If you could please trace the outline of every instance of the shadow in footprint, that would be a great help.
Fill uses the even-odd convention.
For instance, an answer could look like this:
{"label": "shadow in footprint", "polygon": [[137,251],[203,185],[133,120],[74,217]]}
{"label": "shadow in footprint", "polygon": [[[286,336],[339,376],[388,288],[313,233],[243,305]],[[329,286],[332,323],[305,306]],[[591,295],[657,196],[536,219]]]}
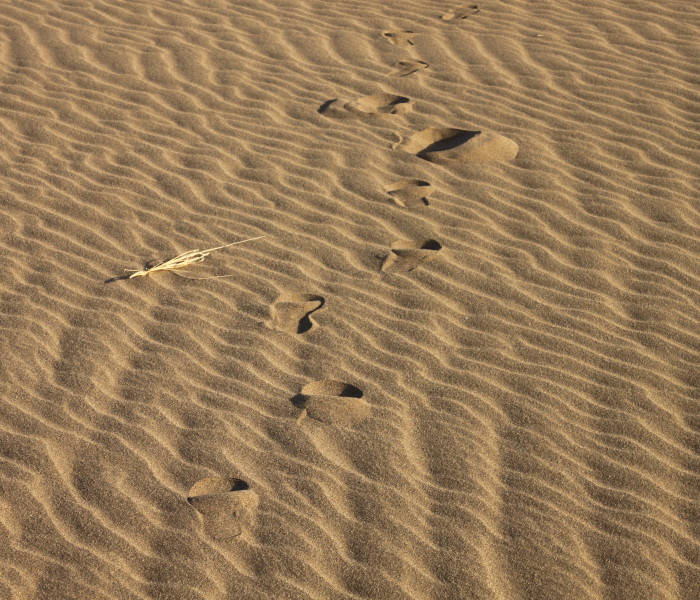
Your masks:
{"label": "shadow in footprint", "polygon": [[326,101],[317,109],[320,114],[324,114],[338,101],[337,97],[336,99],[330,99]]}
{"label": "shadow in footprint", "polygon": [[465,4],[451,10],[441,16],[440,19],[447,21],[455,21],[467,19],[468,17],[476,14],[480,12],[480,10],[477,5],[467,5]]}
{"label": "shadow in footprint", "polygon": [[306,294],[282,294],[273,305],[271,309],[271,319],[268,323],[268,326],[273,329],[289,333],[300,334],[309,331],[315,325],[309,315],[321,308],[325,302],[324,298],[318,295]]}
{"label": "shadow in footprint", "polygon": [[308,384],[302,388],[301,393],[290,399],[293,405],[304,411],[301,416],[305,414],[314,419],[329,424],[348,425],[366,419],[371,414],[371,406],[363,398],[363,393],[357,386],[334,380],[323,380]]}
{"label": "shadow in footprint", "polygon": [[409,208],[420,206],[428,206],[430,203],[428,197],[431,191],[431,185],[426,181],[415,179],[407,179],[395,182],[386,187],[385,190],[395,204],[402,207]]}
{"label": "shadow in footprint", "polygon": [[343,103],[340,99],[329,100],[325,102],[319,107],[318,112],[326,116],[337,118],[346,118],[356,116],[362,117],[373,115],[393,115],[405,112],[409,109],[410,99],[404,96],[385,93],[381,93],[359,98],[353,101]]}
{"label": "shadow in footprint", "polygon": [[213,539],[226,539],[240,535],[258,504],[258,497],[256,493],[249,489],[249,485],[243,480],[231,477],[207,477],[194,484],[189,491],[187,500],[202,517],[205,532]]}
{"label": "shadow in footprint", "polygon": [[404,30],[395,31],[387,30],[382,32],[382,35],[389,43],[398,47],[405,47],[415,45],[412,38],[416,34],[412,31]]}
{"label": "shadow in footprint", "polygon": [[467,163],[498,161],[507,161],[515,159],[519,151],[518,143],[498,133],[487,131],[472,131],[450,128],[428,128],[411,136],[396,146],[429,162],[440,163],[454,162]]}
{"label": "shadow in footprint", "polygon": [[400,77],[404,77],[425,69],[429,66],[426,62],[418,60],[408,60],[396,62],[394,69],[388,73],[389,76]]}
{"label": "shadow in footprint", "polygon": [[425,240],[398,240],[393,243],[391,248],[391,252],[387,257],[384,262],[381,270],[386,273],[398,273],[411,271],[428,261],[434,259],[442,248],[442,244],[433,239]]}

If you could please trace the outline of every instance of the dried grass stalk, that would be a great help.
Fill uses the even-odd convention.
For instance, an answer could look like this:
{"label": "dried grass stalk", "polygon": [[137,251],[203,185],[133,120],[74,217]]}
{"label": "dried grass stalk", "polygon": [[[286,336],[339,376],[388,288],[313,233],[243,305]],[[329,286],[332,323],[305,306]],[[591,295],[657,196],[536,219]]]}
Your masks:
{"label": "dried grass stalk", "polygon": [[[127,269],[124,271],[131,274],[124,277],[128,279],[146,276],[155,272],[162,271],[173,271],[196,264],[203,261],[211,252],[231,246],[263,238],[263,236],[256,237],[204,250],[192,250],[181,254],[175,257],[155,264],[147,267],[141,270],[133,270]],[[217,276],[221,278],[227,276]]]}

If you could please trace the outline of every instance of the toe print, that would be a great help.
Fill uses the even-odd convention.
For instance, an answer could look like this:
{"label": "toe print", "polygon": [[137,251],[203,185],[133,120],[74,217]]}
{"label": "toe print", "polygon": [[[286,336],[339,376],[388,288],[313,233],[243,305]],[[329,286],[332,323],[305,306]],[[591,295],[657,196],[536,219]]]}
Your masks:
{"label": "toe print", "polygon": [[395,273],[408,272],[413,270],[427,262],[434,259],[442,248],[441,244],[432,238],[425,240],[398,240],[392,244],[391,251],[387,257],[382,267],[382,271],[386,273]]}
{"label": "toe print", "polygon": [[457,21],[467,19],[467,18],[480,12],[480,10],[476,4],[468,5],[465,4],[451,10],[441,16],[440,18],[445,21]]}
{"label": "toe print", "polygon": [[410,99],[404,96],[385,93],[381,93],[373,95],[362,97],[345,105],[346,109],[352,112],[363,114],[398,114],[407,110]]}
{"label": "toe print", "polygon": [[394,115],[406,112],[410,109],[410,99],[404,96],[386,93],[381,93],[362,97],[349,102],[344,102],[338,99],[326,101],[317,111],[326,116],[334,118],[367,117],[375,115]]}
{"label": "toe print", "polygon": [[231,477],[207,477],[194,484],[189,491],[187,501],[201,515],[206,533],[210,538],[220,540],[235,537],[241,534],[252,513],[257,506],[258,500],[257,494],[249,488],[248,484],[243,480]]}
{"label": "toe print", "polygon": [[392,31],[388,30],[381,33],[389,43],[398,47],[414,46],[413,38],[415,32],[406,30],[398,31]]}
{"label": "toe print", "polygon": [[324,304],[324,298],[318,295],[306,294],[282,294],[271,308],[271,320],[268,325],[274,329],[289,333],[299,334],[304,333],[313,328],[315,324],[311,318],[311,314],[320,309]]}
{"label": "toe print", "polygon": [[393,202],[399,206],[406,208],[410,208],[428,206],[430,203],[428,198],[431,192],[431,185],[426,181],[415,179],[406,179],[392,183],[384,189]]}
{"label": "toe print", "polygon": [[301,393],[290,400],[298,408],[303,409],[308,417],[329,424],[348,425],[366,419],[371,414],[371,408],[368,402],[363,399],[363,392],[354,385],[334,380],[323,380],[308,384],[302,388]]}
{"label": "toe print", "polygon": [[428,63],[420,60],[404,60],[396,63],[394,69],[388,73],[389,76],[398,77],[405,77],[428,68]]}

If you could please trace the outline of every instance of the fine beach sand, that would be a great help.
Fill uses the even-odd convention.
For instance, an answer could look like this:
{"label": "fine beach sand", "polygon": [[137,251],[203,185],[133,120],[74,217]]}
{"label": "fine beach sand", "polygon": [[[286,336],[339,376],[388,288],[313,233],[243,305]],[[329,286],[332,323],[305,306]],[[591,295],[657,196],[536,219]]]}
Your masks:
{"label": "fine beach sand", "polygon": [[[700,596],[700,221],[698,151],[700,4],[691,0],[485,0],[477,4],[432,0],[5,0],[0,9],[0,600],[376,599],[381,600],[697,600]],[[185,277],[162,271],[126,281],[123,270],[257,236],[265,238],[215,251]]]}

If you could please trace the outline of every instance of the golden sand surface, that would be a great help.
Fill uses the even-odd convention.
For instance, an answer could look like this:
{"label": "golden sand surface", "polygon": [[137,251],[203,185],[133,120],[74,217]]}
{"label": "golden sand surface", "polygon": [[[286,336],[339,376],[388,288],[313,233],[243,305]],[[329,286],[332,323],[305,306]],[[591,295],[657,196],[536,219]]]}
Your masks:
{"label": "golden sand surface", "polygon": [[[476,4],[437,0],[0,0],[0,598],[15,600],[356,600],[697,600],[700,596],[700,135],[700,3],[694,0],[484,0]],[[260,235],[265,238],[217,250],[184,273],[159,271],[126,280],[124,269],[145,269],[194,249],[209,249]]]}

